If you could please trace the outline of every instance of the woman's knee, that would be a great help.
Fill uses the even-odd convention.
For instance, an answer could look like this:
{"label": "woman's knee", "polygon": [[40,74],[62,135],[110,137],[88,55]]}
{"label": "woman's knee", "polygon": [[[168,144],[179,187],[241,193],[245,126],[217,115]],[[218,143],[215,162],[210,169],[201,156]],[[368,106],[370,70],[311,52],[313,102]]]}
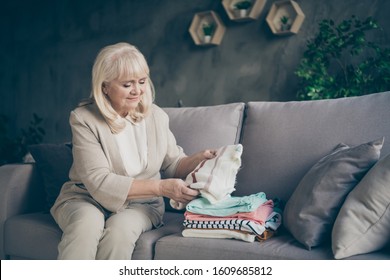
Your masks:
{"label": "woman's knee", "polygon": [[61,210],[58,221],[58,223],[63,231],[63,235],[60,243],[58,247],[59,251],[58,259],[95,259],[97,248],[104,231],[104,222],[105,218],[103,213],[99,209],[92,205],[85,202],[83,203],[68,203],[71,205],[65,205]]}
{"label": "woman's knee", "polygon": [[142,229],[136,226],[130,228],[126,228],[122,226],[120,226],[112,225],[105,228],[104,231],[103,237],[106,241],[106,242],[114,244],[111,246],[134,246],[139,237],[142,233]]}
{"label": "woman's knee", "polygon": [[75,235],[82,236],[88,236],[95,235],[100,237],[102,234],[104,229],[105,219],[104,215],[101,210],[97,208],[93,205],[85,203],[74,203],[73,205],[69,205],[64,207],[62,215],[64,218],[59,220],[59,224],[65,234],[70,232]]}
{"label": "woman's knee", "polygon": [[138,210],[129,209],[121,213],[115,214],[106,221],[104,236],[110,237],[108,238],[114,241],[120,243],[129,243],[134,245],[137,240],[142,233],[152,228],[152,224],[148,216]]}

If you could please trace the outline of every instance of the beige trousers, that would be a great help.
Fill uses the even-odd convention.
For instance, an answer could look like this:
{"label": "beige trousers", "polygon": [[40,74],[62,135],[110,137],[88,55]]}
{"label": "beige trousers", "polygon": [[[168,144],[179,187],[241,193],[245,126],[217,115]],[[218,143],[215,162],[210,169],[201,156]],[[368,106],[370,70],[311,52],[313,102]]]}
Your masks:
{"label": "beige trousers", "polygon": [[92,204],[85,201],[68,201],[58,209],[56,221],[64,233],[58,247],[58,259],[78,260],[85,259],[110,259],[114,260],[125,259],[131,259],[135,244],[141,234],[146,231],[150,230],[153,226],[148,216],[139,209],[130,206],[122,212],[109,214],[104,212]]}

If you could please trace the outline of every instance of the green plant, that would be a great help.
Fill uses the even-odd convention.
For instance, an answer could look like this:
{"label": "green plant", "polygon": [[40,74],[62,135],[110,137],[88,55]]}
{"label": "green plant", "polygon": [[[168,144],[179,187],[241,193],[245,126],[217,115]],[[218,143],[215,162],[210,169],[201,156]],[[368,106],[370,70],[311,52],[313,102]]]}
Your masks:
{"label": "green plant", "polygon": [[210,23],[206,22],[202,24],[203,31],[205,36],[212,36],[212,35],[214,31],[214,23]]}
{"label": "green plant", "polygon": [[41,125],[43,119],[37,115],[33,113],[33,118],[29,125],[26,129],[21,129],[20,134],[14,138],[8,135],[8,128],[9,122],[8,118],[4,115],[0,115],[0,165],[8,163],[15,163],[22,162],[24,157],[28,152],[28,146],[33,144],[37,144],[42,142],[45,132]]}
{"label": "green plant", "polygon": [[349,19],[343,20],[340,24],[336,25],[333,20],[322,20],[319,24],[319,31],[314,38],[308,41],[306,50],[295,73],[300,79],[300,88],[297,93],[299,99],[325,99],[355,96],[390,90],[390,49],[380,47],[376,43],[369,41],[366,37],[366,33],[371,30],[380,29],[379,25],[373,18],[369,17],[363,21],[354,16]]}
{"label": "green plant", "polygon": [[247,0],[243,0],[245,1],[240,1],[234,4],[234,6],[236,9],[243,10],[249,9],[252,5],[252,2]]}
{"label": "green plant", "polygon": [[290,25],[288,24],[289,22],[289,17],[285,15],[283,15],[280,19],[281,26],[281,30],[284,31],[290,29]]}
{"label": "green plant", "polygon": [[288,23],[289,17],[284,15],[280,18],[281,23],[285,25],[286,24]]}

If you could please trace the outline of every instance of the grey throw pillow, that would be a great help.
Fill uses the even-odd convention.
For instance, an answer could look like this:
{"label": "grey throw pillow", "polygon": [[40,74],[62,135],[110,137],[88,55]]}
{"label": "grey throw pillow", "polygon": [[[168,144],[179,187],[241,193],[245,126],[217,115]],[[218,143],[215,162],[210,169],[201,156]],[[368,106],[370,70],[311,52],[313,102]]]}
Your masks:
{"label": "grey throw pillow", "polygon": [[375,164],[361,181],[350,193],[346,199],[336,219],[332,232],[332,249],[336,259],[344,258],[359,254],[369,253],[383,248],[390,240],[390,154]]}
{"label": "grey throw pillow", "polygon": [[62,144],[43,144],[31,145],[29,148],[31,154],[43,179],[44,186],[46,197],[45,211],[49,211],[57,197],[63,184],[69,180],[69,171],[73,162],[72,147],[70,143],[66,143]]}
{"label": "grey throw pillow", "polygon": [[378,161],[383,144],[384,138],[356,146],[350,147],[344,144],[340,144],[328,155],[324,157],[313,166],[302,179],[286,204],[283,217],[284,225],[296,239],[308,249],[330,240],[332,227],[340,208],[349,192],[353,189],[370,168]]}

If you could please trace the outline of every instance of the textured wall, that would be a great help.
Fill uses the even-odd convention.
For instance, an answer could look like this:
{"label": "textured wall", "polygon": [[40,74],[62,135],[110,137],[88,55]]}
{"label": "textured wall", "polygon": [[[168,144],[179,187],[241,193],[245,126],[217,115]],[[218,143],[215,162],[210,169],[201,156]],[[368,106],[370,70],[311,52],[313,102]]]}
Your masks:
{"label": "textured wall", "polygon": [[[243,23],[230,21],[219,0],[54,0],[4,0],[0,12],[1,44],[0,61],[2,66],[0,71],[1,99],[0,110],[10,118],[15,130],[26,126],[35,112],[44,118],[44,127],[47,133],[46,142],[70,141],[68,121],[69,112],[79,100],[89,95],[91,66],[99,49],[108,44],[124,41],[136,44],[148,59],[157,92],[156,103],[162,106],[175,106],[180,99],[185,106],[210,105],[241,101],[272,100],[281,101],[294,99],[298,80],[294,73],[303,52],[306,42],[316,31],[318,22],[323,18],[343,19],[353,14],[363,17],[373,15],[385,29],[376,36],[377,42],[390,46],[390,0],[297,0],[307,17],[297,35],[282,37],[273,36],[264,19],[273,1],[268,0],[258,20]],[[188,32],[193,15],[204,10],[213,10],[219,14],[227,28],[221,45],[214,47],[203,47],[195,46]]]}

